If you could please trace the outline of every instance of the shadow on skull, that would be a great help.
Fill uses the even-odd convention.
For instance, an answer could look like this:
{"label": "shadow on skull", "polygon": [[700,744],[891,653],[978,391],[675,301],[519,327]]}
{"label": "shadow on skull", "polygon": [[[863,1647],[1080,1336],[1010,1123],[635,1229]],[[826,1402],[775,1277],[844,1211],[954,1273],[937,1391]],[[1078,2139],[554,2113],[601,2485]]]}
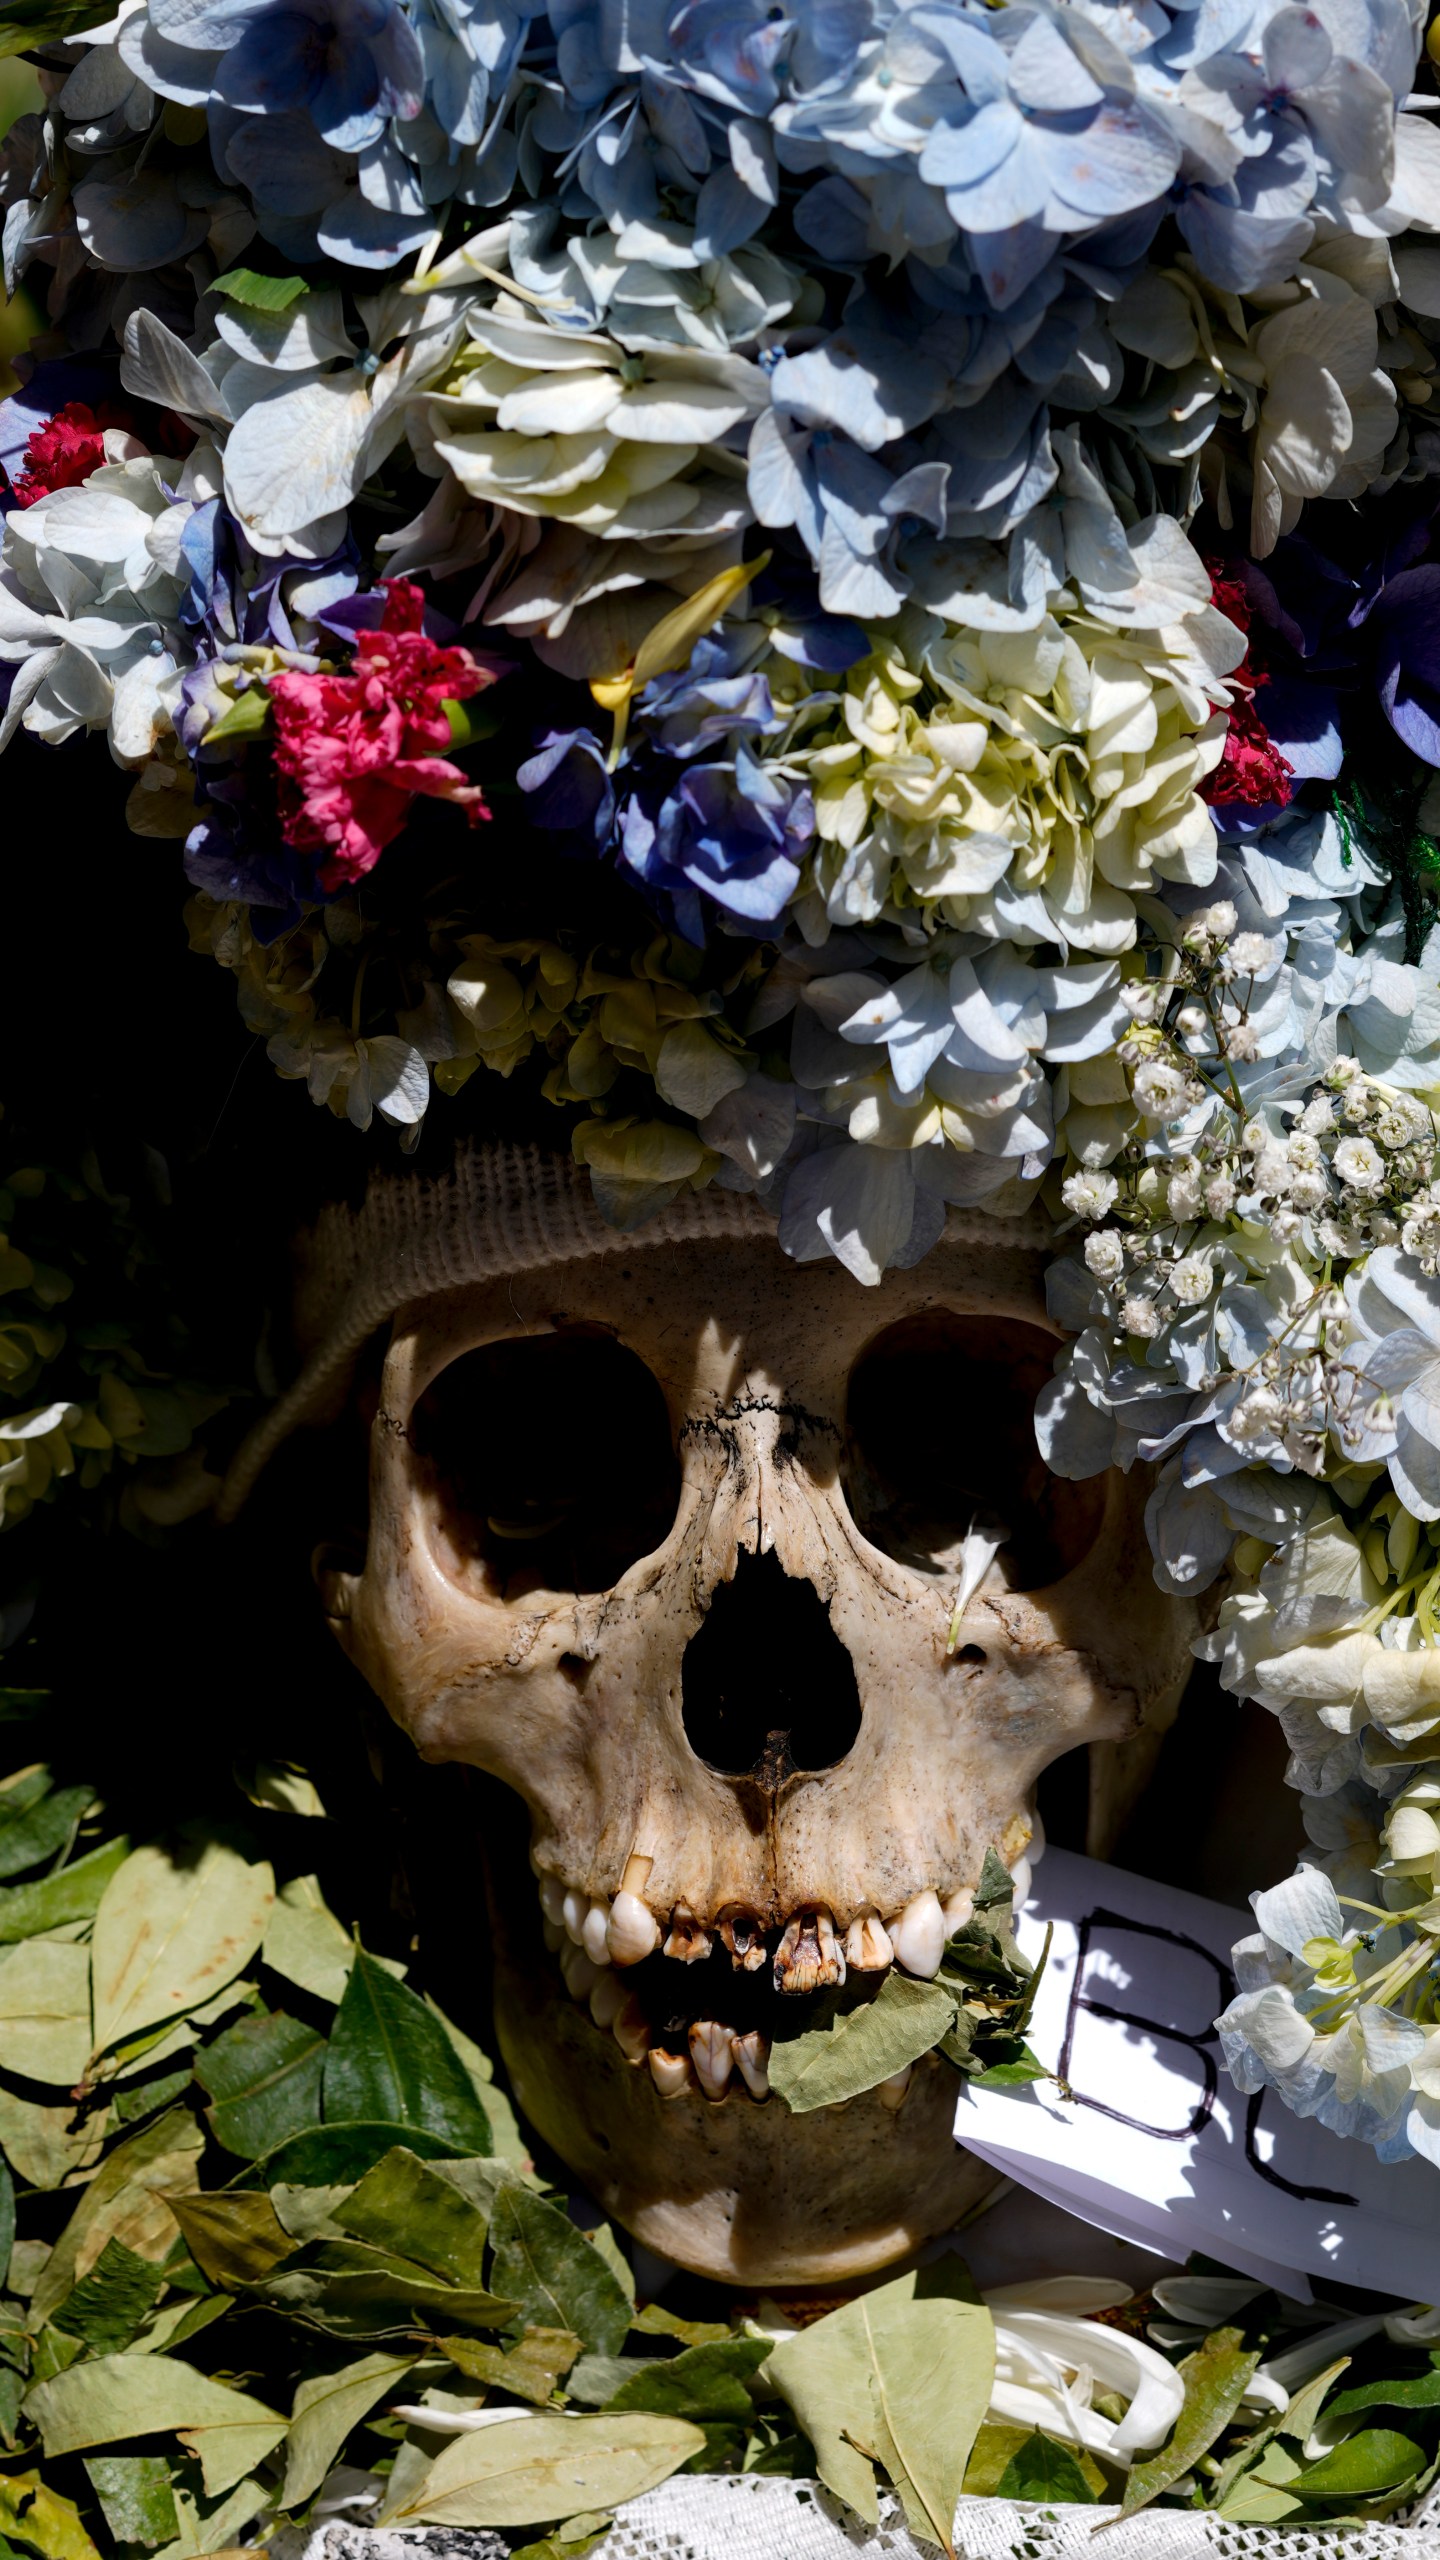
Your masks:
{"label": "shadow on skull", "polygon": [[1090,1845],[1103,1849],[1184,1686],[1193,1615],[1153,1586],[1138,1475],[1073,1486],[1049,1478],[1033,1442],[1032,1406],[1054,1358],[1039,1248],[956,1240],[865,1292],[838,1266],[787,1263],[769,1239],[647,1244],[643,1234],[624,1249],[432,1295],[397,1312],[370,1429],[370,1503],[363,1565],[321,1560],[326,1609],[347,1652],[424,1759],[481,1769],[523,1802],[527,1820],[485,1824],[498,2037],[522,2109],[608,2210],[651,2246],[706,2274],[747,2282],[826,2282],[887,2263],[954,2219],[990,2176],[952,2143],[954,2078],[930,2056],[893,2088],[799,2118],[766,2099],[772,2045],[812,2022],[815,2003],[871,1999],[889,1969],[932,1974],[992,1843],[1023,1882],[1037,1776],[1063,1753],[1094,1745]]}

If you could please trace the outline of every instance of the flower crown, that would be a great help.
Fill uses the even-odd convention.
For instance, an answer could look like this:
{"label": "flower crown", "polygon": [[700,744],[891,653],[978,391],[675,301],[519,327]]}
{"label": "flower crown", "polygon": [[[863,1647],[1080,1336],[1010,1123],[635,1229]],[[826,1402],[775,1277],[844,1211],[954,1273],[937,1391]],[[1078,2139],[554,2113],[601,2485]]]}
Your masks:
{"label": "flower crown", "polygon": [[[1440,339],[1440,149],[1429,66],[1405,0],[1050,0],[818,0],[791,13],[734,0],[128,0],[102,25],[82,0],[26,0],[46,100],[5,145],[6,259],[50,322],[0,424],[8,497],[0,570],[1,738],[106,733],[137,833],[183,843],[191,943],[222,963],[275,1068],[339,1118],[415,1140],[430,1109],[464,1133],[491,1078],[508,1078],[587,1169],[602,1216],[624,1228],[709,1185],[757,1201],[792,1255],[835,1254],[865,1284],[927,1250],[954,1204],[1056,1223],[1053,1313],[1071,1337],[1038,1419],[1052,1468],[1157,1467],[1149,1524],[1161,1583],[1193,1594],[1230,1575],[1211,1650],[1226,1683],[1281,1714],[1314,1841],[1297,1879],[1263,1897],[1224,2039],[1236,2075],[1398,2155],[1440,2156],[1440,928],[1440,480],[1432,404]],[[15,1464],[34,1415],[0,1427]]]}

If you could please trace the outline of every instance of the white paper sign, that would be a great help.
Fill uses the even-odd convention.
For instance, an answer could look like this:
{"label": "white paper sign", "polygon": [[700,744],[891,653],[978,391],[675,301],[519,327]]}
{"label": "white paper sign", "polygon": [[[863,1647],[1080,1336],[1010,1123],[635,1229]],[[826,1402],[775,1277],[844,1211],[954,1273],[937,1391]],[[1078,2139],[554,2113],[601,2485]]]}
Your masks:
{"label": "white paper sign", "polygon": [[1286,2110],[1273,2092],[1242,2097],[1225,2074],[1213,2022],[1234,1994],[1229,1949],[1255,1928],[1251,1916],[1053,1848],[1043,1859],[1017,1933],[1025,1952],[1037,1960],[1048,1922],[1055,1932],[1028,2038],[1056,2079],[1021,2090],[966,2090],[957,2106],[956,2138],[1020,2184],[1098,2226],[1180,2262],[1196,2249],[1303,2300],[1312,2274],[1433,2304],[1440,2301],[1440,2172],[1418,2159],[1384,2168],[1368,2146],[1339,2138]]}

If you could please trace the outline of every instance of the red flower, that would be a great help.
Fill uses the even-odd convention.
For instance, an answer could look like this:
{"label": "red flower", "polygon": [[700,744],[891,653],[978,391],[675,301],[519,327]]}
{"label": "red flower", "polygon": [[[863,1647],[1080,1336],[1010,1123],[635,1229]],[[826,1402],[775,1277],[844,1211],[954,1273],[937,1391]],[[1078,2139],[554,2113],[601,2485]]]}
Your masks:
{"label": "red flower", "polygon": [[26,447],[26,468],[12,483],[15,502],[23,509],[54,490],[81,484],[105,459],[103,439],[105,428],[133,429],[133,421],[126,412],[107,402],[94,410],[83,401],[68,402],[29,436]]}
{"label": "red flower", "polygon": [[349,673],[283,671],[267,686],[275,721],[275,761],[281,775],[281,815],[284,840],[299,849],[330,849],[317,875],[324,889],[335,890],[366,874],[403,829],[415,794],[445,798],[464,808],[472,825],[490,814],[481,794],[456,765],[432,751],[450,745],[452,734],[443,703],[470,697],[494,681],[494,672],[462,647],[441,647],[423,635],[423,592],[410,581],[389,581],[382,627],[359,635]]}
{"label": "red flower", "polygon": [[[1267,683],[1266,673],[1253,667],[1248,649],[1245,658],[1229,678],[1234,692],[1228,715],[1228,728],[1222,760],[1202,785],[1202,797],[1211,805],[1287,806],[1293,795],[1294,771],[1267,732],[1255,707],[1255,695]],[[1214,605],[1250,639],[1251,606],[1242,581],[1225,575],[1223,564],[1209,561]]]}

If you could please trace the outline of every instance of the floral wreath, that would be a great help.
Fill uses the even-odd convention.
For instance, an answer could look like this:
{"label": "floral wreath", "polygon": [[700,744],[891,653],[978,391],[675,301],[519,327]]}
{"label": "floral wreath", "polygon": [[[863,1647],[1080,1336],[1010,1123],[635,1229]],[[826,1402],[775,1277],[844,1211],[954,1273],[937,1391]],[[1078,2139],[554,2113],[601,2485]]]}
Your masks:
{"label": "floral wreath", "polygon": [[[711,1183],[759,1197],[800,1259],[834,1254],[865,1284],[934,1243],[952,1203],[1053,1218],[1052,1310],[1070,1338],[1037,1419],[1052,1469],[1157,1468],[1147,1525],[1164,1589],[1226,1592],[1204,1651],[1283,1722],[1312,1843],[1295,1878],[1260,1896],[1222,2038],[1233,2074],[1393,2157],[1440,2159],[1440,439],[1440,97],[1405,0],[1004,0],[817,0],[788,14],[751,0],[126,0],[110,19],[72,0],[10,0],[4,41],[38,65],[45,99],[4,145],[6,281],[45,303],[22,383],[0,409],[6,508],[0,563],[1,738],[106,735],[137,833],[182,844],[191,945],[221,963],[274,1068],[337,1118],[414,1143],[430,1110],[464,1130],[472,1079],[503,1077],[547,1107],[618,1225]],[[70,1347],[42,1297],[12,1331],[0,1472],[12,1519],[65,1479],[148,1457],[146,1392],[182,1451],[207,1399],[136,1360],[126,1403],[102,1340],[99,1400],[58,1379]]]}

